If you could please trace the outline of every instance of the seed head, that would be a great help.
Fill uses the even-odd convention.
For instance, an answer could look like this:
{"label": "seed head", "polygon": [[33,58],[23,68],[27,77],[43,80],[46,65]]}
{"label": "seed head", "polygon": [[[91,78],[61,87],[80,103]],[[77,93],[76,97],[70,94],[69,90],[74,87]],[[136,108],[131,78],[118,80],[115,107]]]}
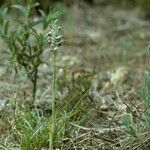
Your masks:
{"label": "seed head", "polygon": [[50,26],[50,30],[48,34],[48,40],[47,38],[48,42],[48,45],[49,43],[52,52],[57,51],[59,46],[61,46],[63,42],[63,40],[61,34],[61,26],[60,28],[57,24],[57,20]]}

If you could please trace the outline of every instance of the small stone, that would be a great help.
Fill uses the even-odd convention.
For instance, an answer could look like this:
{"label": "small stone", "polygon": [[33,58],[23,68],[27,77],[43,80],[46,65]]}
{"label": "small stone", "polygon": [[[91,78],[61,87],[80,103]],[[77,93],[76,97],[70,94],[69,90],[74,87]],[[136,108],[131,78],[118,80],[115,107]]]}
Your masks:
{"label": "small stone", "polygon": [[0,97],[0,111],[2,111],[5,107],[7,103],[8,102],[4,99]]}

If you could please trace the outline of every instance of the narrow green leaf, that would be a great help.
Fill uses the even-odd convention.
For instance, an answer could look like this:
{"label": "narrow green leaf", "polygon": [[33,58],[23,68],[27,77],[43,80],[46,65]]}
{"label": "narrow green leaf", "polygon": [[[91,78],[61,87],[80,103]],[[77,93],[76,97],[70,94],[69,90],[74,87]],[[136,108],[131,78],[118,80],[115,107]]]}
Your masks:
{"label": "narrow green leaf", "polygon": [[12,5],[11,7],[19,10],[22,14],[23,15],[25,16],[26,14],[26,8],[21,5]]}
{"label": "narrow green leaf", "polygon": [[9,21],[5,21],[3,25],[3,30],[4,34],[7,34],[8,33],[9,25]]}

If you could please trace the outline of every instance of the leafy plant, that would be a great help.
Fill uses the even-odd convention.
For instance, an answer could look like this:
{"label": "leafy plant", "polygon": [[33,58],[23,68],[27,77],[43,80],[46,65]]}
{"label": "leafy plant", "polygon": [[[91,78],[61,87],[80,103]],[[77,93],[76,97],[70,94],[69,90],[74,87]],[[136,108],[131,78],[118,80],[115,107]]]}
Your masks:
{"label": "leafy plant", "polygon": [[[17,71],[21,68],[25,69],[27,76],[30,80],[32,82],[33,88],[32,94],[33,98],[35,101],[37,85],[38,73],[38,69],[42,62],[40,58],[40,57],[43,52],[46,45],[46,42],[45,31],[50,23],[55,19],[58,17],[58,13],[56,11],[52,11],[47,15],[41,10],[40,9],[41,15],[41,17],[35,20],[33,16],[32,16],[34,12],[35,7],[39,5],[37,2],[35,4],[33,0],[28,0],[26,6],[18,5],[12,5],[12,8],[14,8],[18,10],[22,15],[21,17],[14,20],[17,27],[12,29],[11,26],[10,22],[7,18],[7,13],[8,9],[5,7],[1,7],[0,12],[0,24],[1,26],[0,35],[7,45],[11,56],[11,60],[15,63],[15,67]],[[39,25],[42,24],[43,28],[43,29],[40,33],[37,29],[38,25]]]}

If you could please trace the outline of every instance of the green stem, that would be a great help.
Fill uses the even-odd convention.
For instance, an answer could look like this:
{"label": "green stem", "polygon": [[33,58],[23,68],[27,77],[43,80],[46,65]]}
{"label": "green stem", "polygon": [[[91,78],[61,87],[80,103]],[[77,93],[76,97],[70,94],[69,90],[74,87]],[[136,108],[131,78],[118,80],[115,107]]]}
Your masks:
{"label": "green stem", "polygon": [[54,50],[53,55],[53,61],[52,59],[53,63],[53,83],[52,88],[53,92],[52,105],[52,126],[51,130],[50,143],[50,150],[53,150],[54,148],[54,142],[55,136],[56,122],[56,115],[55,104],[56,90],[56,53]]}
{"label": "green stem", "polygon": [[32,80],[33,86],[33,93],[32,91],[33,102],[35,102],[36,95],[37,85],[37,69],[36,67],[34,78],[33,82]]}

